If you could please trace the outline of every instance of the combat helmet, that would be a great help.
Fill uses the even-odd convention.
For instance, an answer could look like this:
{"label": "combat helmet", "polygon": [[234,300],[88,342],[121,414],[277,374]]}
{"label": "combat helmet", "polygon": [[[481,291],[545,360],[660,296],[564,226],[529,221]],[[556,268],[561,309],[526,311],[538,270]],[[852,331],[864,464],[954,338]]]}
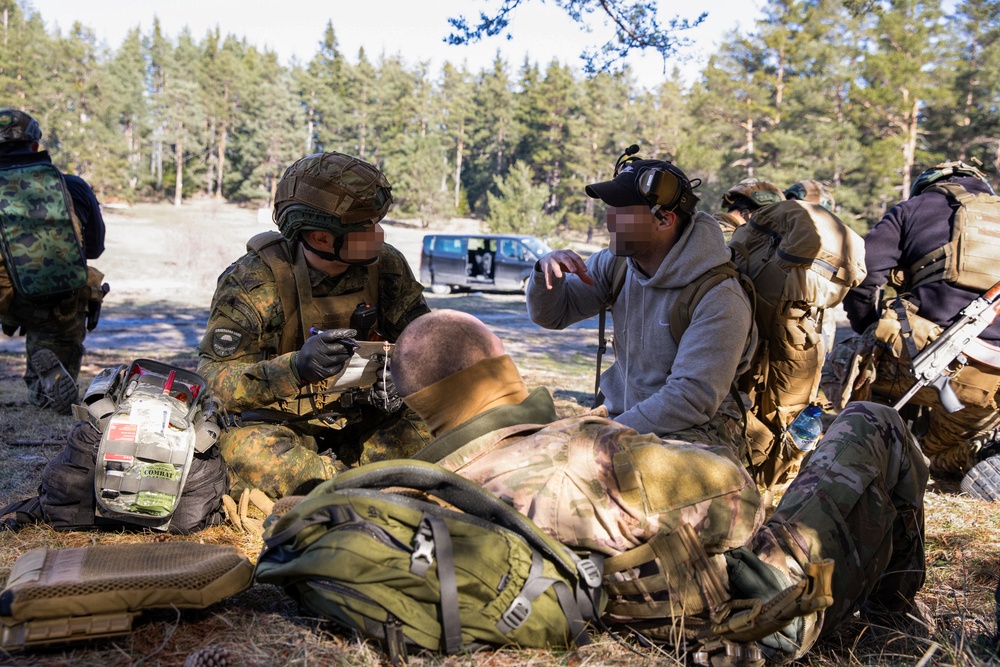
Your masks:
{"label": "combat helmet", "polygon": [[982,181],[991,189],[984,173],[975,166],[961,161],[947,161],[934,166],[920,174],[914,182],[911,188],[909,197],[912,198],[917,196],[934,183],[955,176],[964,176],[977,178]]}
{"label": "combat helmet", "polygon": [[808,179],[794,184],[784,191],[784,197],[788,200],[799,200],[818,204],[832,212],[835,206],[835,201],[832,195],[826,187],[819,181]]}
{"label": "combat helmet", "polygon": [[0,143],[13,142],[36,142],[40,141],[42,134],[39,124],[31,115],[16,109],[6,108],[0,110]]}
{"label": "combat helmet", "polygon": [[287,168],[276,188],[273,217],[283,236],[290,240],[295,239],[301,230],[322,230],[331,232],[338,236],[372,226],[384,218],[392,204],[391,187],[384,174],[374,166],[356,158],[337,152],[325,152],[310,155],[300,159]]}
{"label": "combat helmet", "polygon": [[729,209],[739,204],[742,198],[746,200],[744,204],[749,203],[748,210],[755,210],[764,206],[784,200],[784,196],[779,188],[770,182],[755,178],[748,178],[741,181],[725,193],[722,198],[723,207]]}

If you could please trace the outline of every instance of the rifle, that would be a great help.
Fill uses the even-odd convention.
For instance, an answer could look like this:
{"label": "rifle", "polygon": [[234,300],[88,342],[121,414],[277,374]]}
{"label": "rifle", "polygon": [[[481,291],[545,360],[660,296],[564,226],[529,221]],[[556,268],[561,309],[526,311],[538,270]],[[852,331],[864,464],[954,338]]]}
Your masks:
{"label": "rifle", "polygon": [[957,321],[912,359],[912,369],[917,381],[893,407],[898,411],[923,387],[929,385],[937,389],[942,406],[950,413],[963,409],[964,405],[958,399],[950,385],[952,374],[947,372],[953,361],[958,360],[961,368],[968,362],[962,351],[991,324],[1000,312],[1000,280],[985,293],[974,300],[962,310]]}

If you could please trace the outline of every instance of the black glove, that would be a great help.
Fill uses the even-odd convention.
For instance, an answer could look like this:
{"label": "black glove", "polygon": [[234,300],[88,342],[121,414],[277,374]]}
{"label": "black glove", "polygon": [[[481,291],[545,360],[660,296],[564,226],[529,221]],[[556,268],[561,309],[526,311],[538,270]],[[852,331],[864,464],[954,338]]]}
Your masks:
{"label": "black glove", "polygon": [[392,380],[388,367],[385,365],[380,365],[376,371],[377,379],[371,388],[369,400],[370,404],[388,414],[394,413],[399,410],[403,402],[396,389]]}
{"label": "black glove", "polygon": [[103,283],[101,290],[102,294],[100,299],[92,299],[88,301],[87,323],[86,328],[88,332],[92,332],[97,327],[102,307],[103,297],[110,291],[110,287],[108,283]]}
{"label": "black glove", "polygon": [[355,329],[331,329],[322,331],[306,340],[302,347],[296,354],[294,363],[300,379],[303,383],[315,383],[335,375],[341,371],[348,360],[354,353],[355,347],[353,339],[356,334]]}

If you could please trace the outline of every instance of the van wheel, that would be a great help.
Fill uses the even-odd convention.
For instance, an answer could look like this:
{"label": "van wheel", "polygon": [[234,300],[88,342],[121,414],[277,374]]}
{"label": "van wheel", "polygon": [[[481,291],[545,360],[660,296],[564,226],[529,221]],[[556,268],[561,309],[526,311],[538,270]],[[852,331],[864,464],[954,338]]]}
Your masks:
{"label": "van wheel", "polygon": [[432,293],[440,295],[450,294],[452,290],[450,285],[440,284],[432,284],[430,289]]}

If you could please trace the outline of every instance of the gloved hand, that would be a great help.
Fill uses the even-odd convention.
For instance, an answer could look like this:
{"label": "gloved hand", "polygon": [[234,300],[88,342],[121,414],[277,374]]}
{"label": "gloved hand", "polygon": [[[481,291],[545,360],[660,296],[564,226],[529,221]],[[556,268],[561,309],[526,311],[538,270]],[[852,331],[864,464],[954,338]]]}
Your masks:
{"label": "gloved hand", "polygon": [[97,327],[99,320],[102,306],[103,298],[110,290],[109,284],[105,282],[101,287],[102,296],[98,299],[92,299],[88,301],[87,308],[87,321],[86,328],[88,332],[92,332]]}
{"label": "gloved hand", "polygon": [[[300,379],[303,383],[315,383],[335,375],[341,371],[348,360],[354,353],[355,347],[351,344],[356,333],[355,329],[328,329],[320,332],[306,340],[302,347],[296,354],[294,362]],[[349,342],[344,341],[349,338]]]}
{"label": "gloved hand", "polygon": [[392,380],[388,365],[384,364],[378,367],[376,371],[377,379],[371,388],[369,400],[370,404],[388,414],[394,413],[401,408],[403,402],[396,389]]}

